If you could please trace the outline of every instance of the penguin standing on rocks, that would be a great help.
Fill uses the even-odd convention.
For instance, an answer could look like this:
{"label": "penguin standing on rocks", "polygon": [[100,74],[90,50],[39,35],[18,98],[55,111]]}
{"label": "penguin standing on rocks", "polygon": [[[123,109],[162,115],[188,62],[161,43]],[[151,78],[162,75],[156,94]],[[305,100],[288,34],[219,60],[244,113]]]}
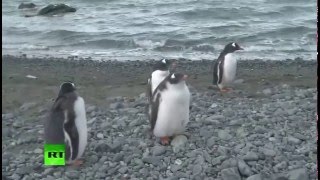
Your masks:
{"label": "penguin standing on rocks", "polygon": [[149,121],[151,121],[151,100],[153,93],[158,86],[170,73],[170,65],[174,70],[176,66],[176,63],[171,60],[163,59],[161,60],[156,62],[156,63],[153,67],[153,71],[150,78],[148,80],[147,91],[146,93],[149,103],[146,107],[146,111],[148,115]]}
{"label": "penguin standing on rocks", "polygon": [[226,45],[224,49],[220,54],[217,60],[214,64],[213,71],[213,84],[218,86],[221,92],[226,92],[230,90],[232,89],[230,88],[225,88],[228,86],[232,84],[235,79],[237,68],[237,61],[233,55],[234,52],[240,50],[244,50],[237,43],[233,42]]}
{"label": "penguin standing on rocks", "polygon": [[189,121],[189,113],[190,99],[191,95],[188,87],[186,83],[187,75],[182,74],[178,73],[172,73],[164,79],[159,85],[154,92],[152,96],[151,107],[151,129],[153,133],[156,137],[160,137],[162,145],[166,145],[169,144],[169,137],[171,137],[183,133],[187,124]]}
{"label": "penguin standing on rocks", "polygon": [[59,94],[54,103],[50,111],[49,118],[46,120],[44,133],[45,143],[50,144],[66,144],[66,156],[67,164],[71,164],[77,166],[83,164],[83,161],[80,159],[84,152],[85,148],[87,144],[87,125],[85,105],[83,98],[77,95],[75,85],[71,82],[64,82],[60,87]]}

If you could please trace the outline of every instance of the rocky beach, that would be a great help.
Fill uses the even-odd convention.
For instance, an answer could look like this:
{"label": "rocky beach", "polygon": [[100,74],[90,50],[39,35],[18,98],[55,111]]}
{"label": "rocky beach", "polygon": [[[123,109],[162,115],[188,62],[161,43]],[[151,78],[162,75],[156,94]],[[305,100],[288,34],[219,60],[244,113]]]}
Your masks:
{"label": "rocky beach", "polygon": [[[181,179],[210,180],[317,180],[317,73],[317,60],[307,61],[298,58],[293,60],[275,61],[251,60],[239,60],[237,78],[231,93],[220,93],[217,88],[212,86],[212,60],[192,61],[178,58],[176,71],[189,75],[188,83],[192,97],[192,108],[190,114],[190,121],[187,127],[186,134],[175,137],[169,146],[162,146],[159,140],[150,135],[148,121],[145,111],[147,100],[145,96],[146,83],[154,61],[94,61],[89,58],[70,57],[65,59],[48,57],[44,58],[9,56],[2,56],[2,179],[24,180],[43,179],[49,180],[86,179],[148,179],[164,179],[177,180]],[[88,127],[88,144],[83,158],[85,162],[82,167],[46,167],[43,163],[43,123],[62,82],[72,80],[86,103]]]}

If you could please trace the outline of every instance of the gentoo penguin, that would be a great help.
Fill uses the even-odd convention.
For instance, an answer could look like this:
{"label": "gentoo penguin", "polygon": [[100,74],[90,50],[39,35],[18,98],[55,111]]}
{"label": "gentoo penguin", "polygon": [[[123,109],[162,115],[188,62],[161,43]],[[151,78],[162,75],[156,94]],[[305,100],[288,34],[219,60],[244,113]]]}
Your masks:
{"label": "gentoo penguin", "polygon": [[184,133],[185,127],[189,121],[190,93],[186,83],[187,75],[182,74],[178,73],[172,73],[164,79],[156,89],[152,96],[151,109],[151,129],[153,133],[156,137],[160,137],[161,141],[163,145],[169,144],[169,137],[179,134]]}
{"label": "gentoo penguin", "polygon": [[176,66],[176,63],[172,60],[163,59],[159,61],[158,61],[154,64],[152,73],[150,77],[148,79],[147,91],[146,93],[149,103],[146,107],[146,109],[148,116],[150,122],[151,120],[151,101],[152,95],[154,91],[158,86],[170,73],[170,67],[171,65],[173,70]]}
{"label": "gentoo penguin", "polygon": [[162,59],[162,60],[156,62],[156,63],[153,67],[153,71],[150,78],[148,80],[147,95],[149,100],[151,100],[152,94],[157,87],[170,73],[169,69],[171,64],[174,69],[176,65],[176,63],[166,59]]}
{"label": "gentoo penguin", "polygon": [[237,43],[233,42],[226,45],[224,49],[220,54],[217,60],[214,64],[213,73],[213,84],[217,85],[222,92],[226,92],[231,89],[230,88],[226,88],[226,86],[230,85],[235,79],[237,68],[237,61],[233,55],[233,51],[234,52],[238,50],[244,50]]}
{"label": "gentoo penguin", "polygon": [[49,118],[46,120],[44,133],[45,139],[45,143],[50,144],[66,144],[66,154],[65,156],[68,164],[76,165],[77,166],[82,164],[84,162],[79,158],[83,155],[87,142],[87,125],[85,105],[83,98],[77,95],[75,85],[71,82],[65,82],[60,86],[60,90],[58,96],[55,101],[50,111]]}

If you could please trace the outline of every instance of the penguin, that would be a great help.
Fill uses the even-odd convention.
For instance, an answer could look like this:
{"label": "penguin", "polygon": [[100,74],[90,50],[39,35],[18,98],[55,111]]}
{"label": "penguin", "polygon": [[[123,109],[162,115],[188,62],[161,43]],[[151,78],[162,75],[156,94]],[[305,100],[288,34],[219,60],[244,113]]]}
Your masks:
{"label": "penguin", "polygon": [[189,121],[189,115],[190,99],[191,95],[188,87],[186,83],[187,75],[182,74],[178,73],[172,73],[163,80],[155,90],[152,96],[151,109],[151,129],[153,133],[156,137],[160,137],[161,143],[165,145],[169,144],[170,137],[183,133],[187,124]]}
{"label": "penguin", "polygon": [[68,165],[73,165],[78,166],[83,164],[83,160],[80,159],[84,152],[87,144],[87,123],[85,105],[84,99],[76,93],[76,89],[74,83],[70,82],[66,82],[61,84],[59,93],[49,113],[49,117],[46,119],[45,124],[44,135],[45,143],[50,144],[66,144],[66,153],[65,155]]}
{"label": "penguin", "polygon": [[147,95],[149,100],[151,99],[152,95],[152,94],[157,87],[170,73],[169,69],[171,64],[173,69],[174,68],[176,67],[176,63],[166,59],[162,59],[162,60],[156,62],[156,63],[153,67],[153,71],[151,75],[152,76],[148,78]]}
{"label": "penguin", "polygon": [[217,60],[214,64],[213,71],[213,84],[218,86],[221,92],[226,92],[230,90],[232,89],[230,88],[225,88],[228,86],[232,84],[235,79],[237,68],[237,61],[233,55],[234,52],[239,50],[243,50],[244,49],[237,44],[238,43],[233,42],[228,44],[227,44],[224,49],[220,54]]}
{"label": "penguin", "polygon": [[146,110],[149,121],[151,121],[151,101],[152,95],[154,91],[158,86],[170,73],[170,67],[171,65],[173,70],[174,69],[176,68],[176,63],[172,60],[163,59],[161,60],[156,62],[154,66],[153,65],[153,70],[151,75],[148,79],[147,87],[147,91],[146,93],[148,100],[149,104],[146,105]]}

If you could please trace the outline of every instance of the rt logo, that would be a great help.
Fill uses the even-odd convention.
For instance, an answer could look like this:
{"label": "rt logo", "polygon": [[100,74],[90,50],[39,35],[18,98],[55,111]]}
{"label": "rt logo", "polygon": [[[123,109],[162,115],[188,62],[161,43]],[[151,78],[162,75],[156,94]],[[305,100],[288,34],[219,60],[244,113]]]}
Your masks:
{"label": "rt logo", "polygon": [[64,166],[65,164],[65,145],[63,144],[45,144],[44,149],[44,164],[47,166],[53,166],[58,165]]}

